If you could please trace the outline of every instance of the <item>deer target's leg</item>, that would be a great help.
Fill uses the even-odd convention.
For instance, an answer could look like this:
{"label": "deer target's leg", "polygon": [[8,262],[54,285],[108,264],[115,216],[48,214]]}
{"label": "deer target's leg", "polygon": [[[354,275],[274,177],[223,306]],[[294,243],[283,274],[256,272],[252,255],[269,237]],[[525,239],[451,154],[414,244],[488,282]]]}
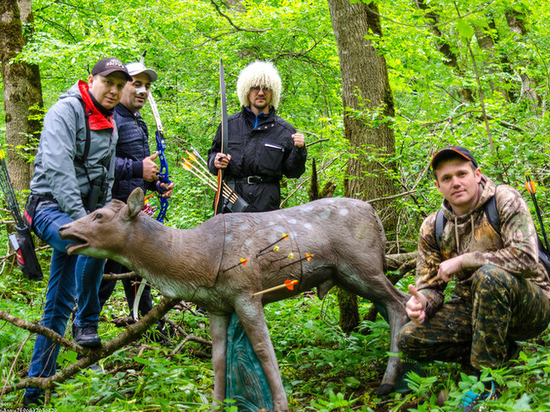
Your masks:
{"label": "deer target's leg", "polygon": [[270,338],[268,329],[265,320],[263,309],[260,299],[255,302],[242,302],[235,308],[239,317],[241,324],[251,343],[262,367],[270,387],[273,403],[274,411],[278,412],[283,411],[288,411],[287,399],[282,382],[274,349]]}
{"label": "deer target's leg", "polygon": [[[362,296],[383,307],[387,313],[387,319],[390,326],[390,351],[396,355],[399,351],[397,347],[397,335],[400,330],[408,321],[405,309],[405,306],[410,296],[394,287],[386,277],[382,268],[370,263],[366,260],[362,260],[357,263],[355,270],[344,272],[340,272],[340,280],[339,284],[347,290]],[[378,396],[385,396],[394,390],[399,375],[401,371],[401,362],[399,357],[390,355],[384,376],[378,391]]]}
{"label": "deer target's leg", "polygon": [[397,356],[399,350],[397,346],[397,336],[402,327],[409,321],[404,311],[402,302],[398,301],[383,305],[386,310],[390,327],[390,352],[396,355],[389,355],[388,364],[380,386],[377,392],[378,396],[385,396],[392,392],[394,389],[399,376],[402,372],[402,365],[401,358]]}
{"label": "deer target's leg", "polygon": [[212,341],[212,358],[214,373],[214,391],[213,395],[214,403],[223,402],[225,398],[226,388],[226,371],[227,363],[226,359],[227,347],[227,332],[230,319],[230,315],[221,315],[209,314],[210,324],[210,330]]}

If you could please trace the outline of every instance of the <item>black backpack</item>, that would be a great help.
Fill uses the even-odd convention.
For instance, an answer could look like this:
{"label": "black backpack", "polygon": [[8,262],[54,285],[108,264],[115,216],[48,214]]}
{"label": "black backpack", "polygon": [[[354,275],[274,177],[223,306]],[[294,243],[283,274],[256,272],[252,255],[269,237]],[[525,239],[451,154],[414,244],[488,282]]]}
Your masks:
{"label": "black backpack", "polygon": [[[496,196],[492,195],[484,205],[485,214],[489,222],[495,231],[500,235],[500,218],[496,203]],[[434,228],[434,233],[437,245],[440,250],[441,247],[441,242],[444,229],[447,220],[440,208],[437,213]],[[539,253],[539,259],[545,268],[547,273],[550,275],[550,254],[542,242],[539,236],[537,236]]]}

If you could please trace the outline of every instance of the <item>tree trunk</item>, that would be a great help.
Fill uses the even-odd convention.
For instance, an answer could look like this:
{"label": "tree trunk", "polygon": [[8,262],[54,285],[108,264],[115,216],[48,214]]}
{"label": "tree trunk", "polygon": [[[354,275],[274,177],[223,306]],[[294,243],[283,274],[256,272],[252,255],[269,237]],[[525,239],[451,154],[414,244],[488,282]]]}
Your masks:
{"label": "tree trunk", "polygon": [[358,305],[357,296],[354,294],[352,294],[345,290],[338,287],[336,291],[339,305],[339,324],[343,331],[348,334],[355,330],[359,324],[360,319],[358,309]]}
{"label": "tree trunk", "polygon": [[[520,98],[525,98],[532,101],[534,107],[536,108],[540,105],[539,97],[536,91],[537,84],[536,80],[531,78],[522,70],[516,70],[516,75],[521,79],[522,87]],[[525,22],[526,16],[517,10],[511,9],[505,12],[506,18],[510,31],[518,38],[525,36],[528,32]],[[530,62],[516,62],[516,67],[521,67],[522,64],[529,65],[533,64]]]}
{"label": "tree trunk", "polygon": [[[443,63],[454,70],[456,74],[462,77],[465,76],[464,72],[460,67],[458,61],[458,57],[452,49],[450,44],[446,41],[444,36],[439,27],[440,17],[434,10],[431,5],[427,5],[424,0],[413,0],[415,6],[426,13],[427,24],[434,37],[436,49],[444,56]],[[459,88],[458,93],[463,101],[474,102],[473,91],[469,88]]]}
{"label": "tree trunk", "polygon": [[[498,70],[494,68],[500,66],[509,75],[513,74],[509,62],[506,56],[498,57],[495,54],[495,46],[499,39],[498,33],[495,21],[492,16],[487,16],[488,22],[488,26],[486,29],[478,26],[475,27],[475,33],[478,45],[481,49],[486,51],[487,55],[487,63],[485,64],[487,72],[493,74],[498,73]],[[505,88],[497,84],[499,82],[491,81],[489,82],[492,92],[501,94],[506,101],[510,103],[510,95],[506,88]]]}
{"label": "tree trunk", "polygon": [[[345,186],[345,196],[367,200],[395,194],[395,185],[388,172],[394,169],[394,164],[386,160],[395,153],[395,143],[393,130],[389,126],[388,117],[394,116],[394,102],[389,82],[385,58],[376,50],[368,35],[382,36],[379,14],[377,7],[373,2],[368,5],[361,3],[350,4],[350,0],[328,0],[333,28],[337,44],[341,70],[343,103],[345,110],[344,121],[345,135],[356,155],[349,161]],[[355,294],[343,299],[342,291],[338,293],[341,317],[340,324],[343,330],[350,331],[357,327],[359,319]],[[375,204],[385,224],[386,231],[395,230],[397,215],[391,201],[382,201]]]}
{"label": "tree trunk", "polygon": [[[373,2],[368,6],[362,3],[350,4],[348,0],[328,0],[339,55],[342,81],[343,104],[346,111],[344,117],[345,135],[358,156],[348,162],[348,173],[349,179],[346,183],[346,196],[367,200],[396,194],[394,183],[387,172],[394,169],[394,164],[388,164],[385,159],[395,153],[395,142],[393,130],[389,126],[387,118],[394,116],[394,102],[392,92],[390,88],[385,58],[376,50],[371,40],[364,38],[368,35],[382,36],[377,7]],[[386,229],[393,229],[395,222],[395,210],[385,210],[392,202],[377,202],[376,206],[380,209]],[[372,159],[373,154],[377,159]]]}
{"label": "tree trunk", "polygon": [[0,46],[1,70],[4,88],[4,95],[6,130],[6,154],[11,179],[16,190],[28,189],[32,173],[32,164],[27,153],[35,154],[35,146],[41,130],[41,121],[36,119],[41,112],[43,104],[39,68],[35,65],[30,65],[24,62],[11,62],[21,51],[26,41],[23,35],[23,23],[32,24],[31,0],[1,0],[0,5]]}

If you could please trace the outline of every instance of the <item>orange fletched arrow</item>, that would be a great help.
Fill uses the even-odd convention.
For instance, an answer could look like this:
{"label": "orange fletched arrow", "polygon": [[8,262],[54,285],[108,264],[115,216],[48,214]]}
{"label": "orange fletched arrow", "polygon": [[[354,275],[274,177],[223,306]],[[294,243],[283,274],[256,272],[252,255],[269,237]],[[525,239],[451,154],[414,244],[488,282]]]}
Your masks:
{"label": "orange fletched arrow", "polygon": [[532,180],[528,180],[526,183],[526,187],[530,194],[534,194],[536,191],[536,183]]}
{"label": "orange fletched arrow", "polygon": [[284,283],[288,290],[294,290],[294,285],[298,283],[298,281],[296,280],[286,280]]}
{"label": "orange fletched arrow", "polygon": [[222,273],[224,273],[241,265],[244,266],[246,266],[246,263],[250,260],[247,258],[240,258],[240,262],[222,271]]}
{"label": "orange fletched arrow", "polygon": [[197,157],[192,153],[187,150],[185,150],[186,154],[190,157],[189,158],[198,163],[197,161]]}
{"label": "orange fletched arrow", "polygon": [[[279,247],[275,245],[283,240],[288,240],[290,234],[282,233],[282,237],[278,239],[274,242],[262,249],[257,253],[256,257],[258,257],[264,254],[268,253],[272,251],[278,251]],[[274,246],[276,246],[271,250],[267,250]]]}
{"label": "orange fletched arrow", "polygon": [[280,267],[279,269],[282,269],[291,265],[304,261],[311,261],[311,260],[314,256],[314,254],[312,254],[306,253],[305,257],[302,258],[293,262],[286,264]]}
{"label": "orange fletched arrow", "polygon": [[273,291],[281,289],[286,288],[290,290],[294,290],[294,285],[298,284],[298,280],[293,280],[287,279],[283,284],[270,288],[254,293],[252,296],[255,296],[267,293]]}

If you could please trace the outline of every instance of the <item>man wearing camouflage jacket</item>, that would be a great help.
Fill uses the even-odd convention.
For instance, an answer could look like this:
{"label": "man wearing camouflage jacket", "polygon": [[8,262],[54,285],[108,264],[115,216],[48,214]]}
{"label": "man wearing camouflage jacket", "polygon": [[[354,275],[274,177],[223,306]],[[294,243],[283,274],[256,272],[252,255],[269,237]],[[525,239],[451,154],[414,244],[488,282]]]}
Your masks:
{"label": "man wearing camouflage jacket", "polygon": [[[402,328],[398,340],[398,346],[405,355],[416,360],[430,360],[451,361],[469,364],[479,372],[483,368],[499,368],[517,349],[516,340],[524,340],[536,337],[544,331],[550,322],[550,281],[545,269],[538,259],[538,247],[536,230],[525,201],[514,188],[504,185],[497,186],[482,173],[471,153],[461,146],[449,146],[436,153],[431,162],[436,186],[444,197],[441,211],[446,219],[439,243],[436,239],[435,226],[437,212],[430,214],[421,225],[418,247],[416,286],[408,286],[412,296],[405,308],[411,321]],[[494,393],[494,382],[486,382],[486,393],[468,393],[459,406],[465,411],[476,410],[476,404]],[[486,215],[485,204],[492,196],[496,196],[496,206],[500,221],[500,234],[491,224]],[[455,280],[454,298],[444,303],[444,291],[451,279]]]}

